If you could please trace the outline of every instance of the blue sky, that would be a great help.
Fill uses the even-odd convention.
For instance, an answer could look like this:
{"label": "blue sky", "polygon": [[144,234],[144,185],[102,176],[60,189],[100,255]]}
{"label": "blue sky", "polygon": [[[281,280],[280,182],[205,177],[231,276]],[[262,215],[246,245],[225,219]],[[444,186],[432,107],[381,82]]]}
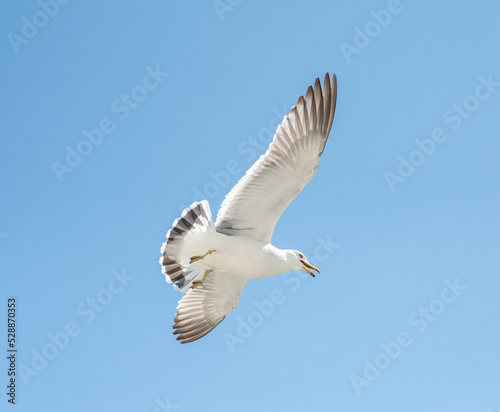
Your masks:
{"label": "blue sky", "polygon": [[[90,2],[12,1],[2,6],[0,56],[2,116],[1,129],[0,290],[4,317],[9,296],[17,299],[17,348],[16,405],[12,411],[46,411],[408,411],[498,412],[500,405],[499,311],[500,141],[500,56],[498,50],[500,6],[497,2],[362,1],[258,2],[227,0],[194,4],[168,1]],[[202,196],[209,200],[214,216],[224,196],[263,150],[273,127],[313,81],[328,72],[338,75],[338,103],[333,128],[316,176],[284,213],[272,238],[276,247],[302,250],[323,272],[315,279],[294,273],[248,283],[237,309],[212,332],[196,343],[181,346],[172,335],[172,321],[180,294],[166,284],[158,264],[161,242],[183,206]],[[8,386],[7,325],[1,330],[1,386]],[[0,409],[7,410],[7,395],[2,395]]]}

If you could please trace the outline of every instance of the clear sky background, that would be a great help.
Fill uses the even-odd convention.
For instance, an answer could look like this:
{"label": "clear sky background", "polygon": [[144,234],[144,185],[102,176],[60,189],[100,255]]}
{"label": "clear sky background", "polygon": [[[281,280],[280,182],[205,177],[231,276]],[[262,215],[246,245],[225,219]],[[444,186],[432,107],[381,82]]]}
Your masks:
{"label": "clear sky background", "polygon": [[[42,1],[5,2],[0,13],[1,187],[0,229],[1,293],[0,409],[23,411],[413,411],[498,412],[500,405],[500,253],[500,161],[500,4],[496,1],[272,1],[173,2],[164,0],[48,3]],[[283,214],[272,239],[277,247],[302,250],[323,272],[315,279],[294,273],[248,283],[237,309],[212,332],[197,342],[181,346],[171,333],[179,293],[164,281],[158,261],[165,234],[184,206],[204,196],[215,214],[224,196],[268,145],[270,131],[318,75],[321,79],[327,71],[338,75],[338,103],[333,128],[316,176]],[[7,404],[7,298],[17,297],[17,346],[16,407]]]}

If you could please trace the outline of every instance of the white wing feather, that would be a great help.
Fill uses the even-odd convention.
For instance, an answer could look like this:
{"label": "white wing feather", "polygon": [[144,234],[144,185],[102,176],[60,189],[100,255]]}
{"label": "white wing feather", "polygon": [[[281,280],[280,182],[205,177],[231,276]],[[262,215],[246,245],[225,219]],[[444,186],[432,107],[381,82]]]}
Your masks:
{"label": "white wing feather", "polygon": [[223,272],[214,271],[209,273],[202,286],[190,290],[179,302],[177,314],[174,320],[174,334],[179,335],[176,340],[181,340],[181,343],[186,343],[194,341],[204,336],[212,330],[232,311],[236,308],[239,298],[248,279],[247,278],[230,275]]}
{"label": "white wing feather", "polygon": [[310,85],[305,98],[301,95],[296,104],[278,127],[272,142],[267,150],[246,173],[228,194],[222,204],[217,216],[216,230],[221,233],[246,237],[265,242],[270,242],[276,223],[284,210],[315,174],[322,153],[332,125],[336,103],[336,75],[332,76],[331,82],[327,72],[322,89],[319,79],[316,79],[314,89]]}

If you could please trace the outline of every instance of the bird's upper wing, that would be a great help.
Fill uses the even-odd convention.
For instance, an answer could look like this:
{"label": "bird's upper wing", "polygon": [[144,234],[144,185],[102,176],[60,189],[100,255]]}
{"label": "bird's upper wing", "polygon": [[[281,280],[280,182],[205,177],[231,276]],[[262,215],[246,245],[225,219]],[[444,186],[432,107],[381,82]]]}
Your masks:
{"label": "bird's upper wing", "polygon": [[319,78],[316,79],[314,87],[309,86],[305,98],[301,95],[296,104],[278,127],[272,142],[265,154],[260,157],[226,196],[217,215],[216,230],[222,234],[243,236],[265,242],[270,242],[275,225],[284,210],[315,174],[322,153],[331,128],[336,106],[336,77],[334,73],[331,80],[327,72],[322,89]]}
{"label": "bird's upper wing", "polygon": [[213,272],[209,273],[202,286],[190,290],[179,302],[177,314],[174,320],[174,334],[179,335],[176,340],[181,340],[181,343],[186,343],[194,341],[206,335],[212,330],[232,311],[236,308],[242,291],[248,279],[228,274],[214,270]]}

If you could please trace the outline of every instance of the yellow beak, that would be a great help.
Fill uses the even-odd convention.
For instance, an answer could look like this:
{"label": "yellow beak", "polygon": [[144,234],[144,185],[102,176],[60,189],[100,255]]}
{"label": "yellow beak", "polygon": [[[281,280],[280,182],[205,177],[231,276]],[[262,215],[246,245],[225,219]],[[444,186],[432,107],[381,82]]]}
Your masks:
{"label": "yellow beak", "polygon": [[300,259],[301,264],[302,264],[305,271],[310,275],[314,277],[316,276],[308,269],[311,269],[319,273],[320,275],[320,270],[316,267],[312,265],[308,262],[301,260]]}

